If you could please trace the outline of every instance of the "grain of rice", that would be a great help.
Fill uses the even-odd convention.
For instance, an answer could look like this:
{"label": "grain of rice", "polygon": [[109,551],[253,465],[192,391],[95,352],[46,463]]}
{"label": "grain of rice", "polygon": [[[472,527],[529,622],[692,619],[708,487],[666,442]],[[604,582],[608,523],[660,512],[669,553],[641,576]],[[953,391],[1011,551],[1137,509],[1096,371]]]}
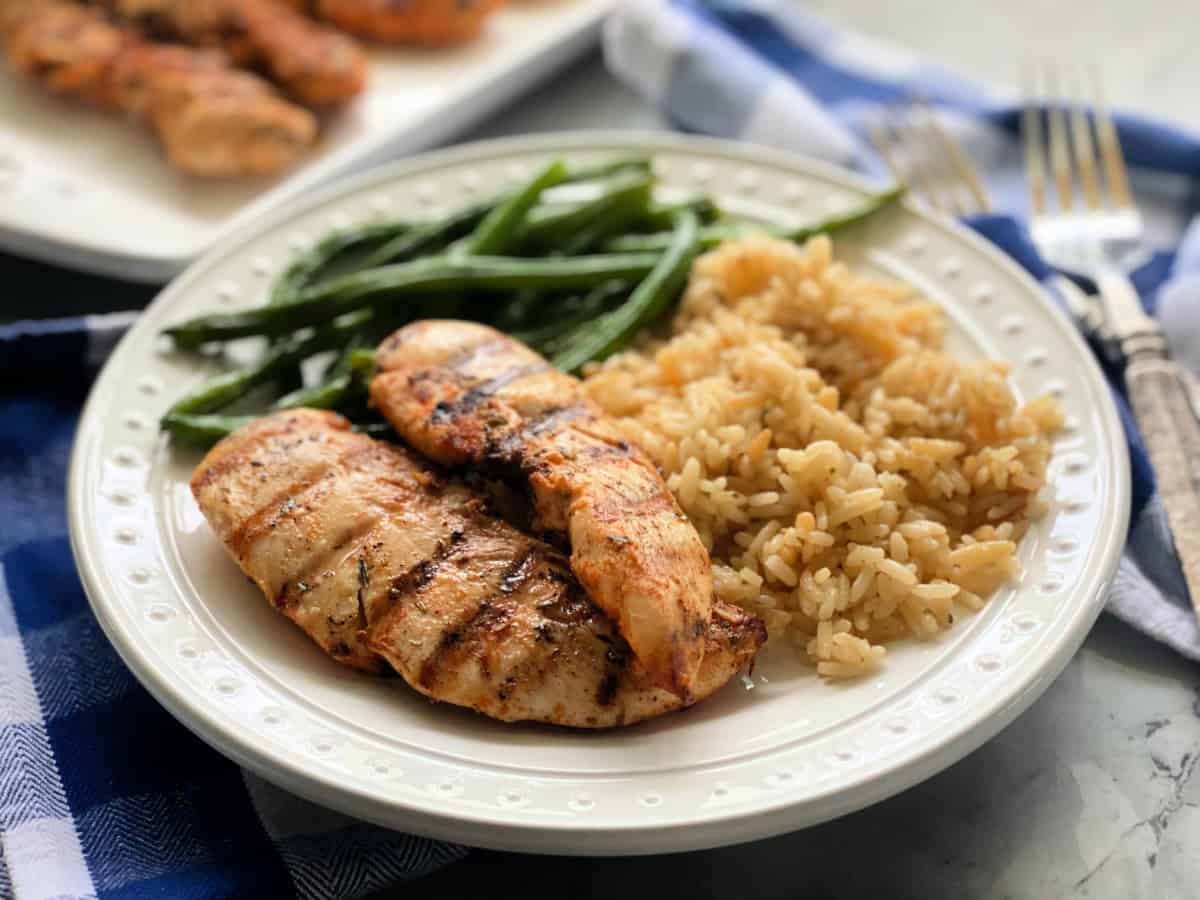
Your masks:
{"label": "grain of rice", "polygon": [[892,559],[883,559],[875,563],[877,571],[889,577],[901,585],[910,586],[917,584],[917,576],[912,569]]}
{"label": "grain of rice", "polygon": [[789,565],[777,554],[773,554],[764,560],[764,566],[776,579],[789,587],[794,587],[798,582],[798,577],[794,569]]}
{"label": "grain of rice", "polygon": [[809,658],[825,679],[855,678],[879,668],[884,658],[883,640],[931,637],[953,623],[954,609],[979,610],[988,594],[1017,572],[1016,543],[1047,504],[1042,500],[1052,433],[1063,425],[1063,412],[1049,395],[1019,405],[1006,381],[1008,366],[988,361],[962,362],[942,352],[943,314],[901,285],[855,273],[834,260],[832,242],[821,236],[801,247],[763,237],[730,242],[699,258],[670,331],[650,337],[588,372],[585,389],[652,458],[712,553],[716,594],[763,617],[772,643],[785,638]]}

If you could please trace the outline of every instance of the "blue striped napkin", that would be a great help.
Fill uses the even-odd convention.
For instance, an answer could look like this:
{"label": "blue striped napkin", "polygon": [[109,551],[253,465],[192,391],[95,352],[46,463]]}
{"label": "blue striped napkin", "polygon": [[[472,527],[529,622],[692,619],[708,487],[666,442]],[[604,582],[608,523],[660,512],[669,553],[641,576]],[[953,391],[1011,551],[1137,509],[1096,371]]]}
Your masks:
{"label": "blue striped napkin", "polygon": [[[1028,212],[1018,136],[1019,107],[1008,97],[882,43],[836,29],[792,0],[628,0],[608,19],[604,35],[605,58],[612,72],[662,109],[680,129],[792,150],[887,179],[884,166],[871,149],[867,134],[886,106],[919,95],[938,105],[942,121],[987,174],[989,195],[1004,214],[975,218],[968,223],[1003,248],[1040,280],[1050,275],[1021,224]],[[1118,128],[1155,254],[1133,277],[1148,310],[1160,314],[1174,355],[1200,372],[1200,224],[1182,237],[1200,207],[1200,138],[1132,115],[1118,117]],[[1200,633],[1140,439],[1121,392],[1120,372],[1108,371],[1129,441],[1134,484],[1132,525],[1126,551],[1108,601],[1108,611],[1192,659],[1200,660]]]}
{"label": "blue striped napkin", "polygon": [[96,369],[131,322],[132,314],[0,326],[0,898],[35,900],[167,898],[174,900],[259,900],[286,896],[324,900],[357,896],[428,873],[463,856],[465,849],[370,826],[308,804],[239,769],[180,725],[139,686],[102,633],[87,606],[70,553],[64,507],[66,465],[81,405]]}

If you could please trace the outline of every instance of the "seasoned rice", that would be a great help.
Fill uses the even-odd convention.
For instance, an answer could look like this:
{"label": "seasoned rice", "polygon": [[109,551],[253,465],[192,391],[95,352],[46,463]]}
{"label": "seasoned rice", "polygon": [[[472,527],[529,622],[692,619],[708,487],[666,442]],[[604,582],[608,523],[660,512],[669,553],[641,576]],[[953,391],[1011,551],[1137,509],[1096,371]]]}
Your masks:
{"label": "seasoned rice", "polygon": [[987,596],[1018,572],[1017,543],[1044,506],[1040,496],[1051,451],[1049,436],[1062,425],[1062,412],[1050,396],[1018,406],[999,361],[959,361],[942,351],[943,319],[939,309],[900,284],[855,273],[834,259],[831,240],[818,236],[802,247],[764,237],[728,243],[698,259],[669,335],[653,337],[588,372],[586,393],[617,418],[628,437],[650,453],[712,554],[716,595],[761,615],[774,643],[792,642],[829,678],[856,677],[882,664],[885,642],[902,637],[930,638],[953,624],[957,613],[981,609]]}

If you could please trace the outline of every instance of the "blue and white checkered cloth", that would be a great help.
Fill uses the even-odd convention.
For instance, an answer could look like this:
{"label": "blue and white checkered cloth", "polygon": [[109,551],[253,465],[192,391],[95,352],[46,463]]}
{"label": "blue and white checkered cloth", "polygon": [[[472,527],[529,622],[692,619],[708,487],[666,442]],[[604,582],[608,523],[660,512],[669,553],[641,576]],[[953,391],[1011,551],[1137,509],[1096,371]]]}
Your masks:
{"label": "blue and white checkered cloth", "polygon": [[165,898],[169,900],[259,900],[288,897],[328,900],[357,896],[425,874],[464,855],[465,849],[362,824],[297,799],[239,769],[180,725],[139,686],[105,638],[90,611],[76,574],[67,537],[64,497],[67,460],[82,402],[96,369],[133,317],[124,315],[0,326],[0,898],[44,900]]}
{"label": "blue and white checkered cloth", "polygon": [[[943,123],[962,141],[987,177],[989,194],[1002,214],[973,219],[969,223],[1008,252],[1042,281],[1050,274],[1022,227],[1028,208],[1018,136],[1019,107],[1012,98],[980,86],[882,43],[841,31],[806,11],[794,0],[628,0],[608,19],[604,37],[605,58],[612,72],[660,108],[681,129],[792,150],[886,178],[884,166],[872,150],[866,134],[885,106],[921,95],[938,105]],[[1200,138],[1132,115],[1117,118],[1139,205],[1145,214],[1154,257],[1133,276],[1148,310],[1159,313],[1176,358],[1200,372],[1200,223],[1190,226],[1200,206]],[[1134,477],[1132,526],[1128,546],[1108,602],[1109,611],[1189,657],[1200,661],[1200,633],[1140,439],[1121,393],[1119,372],[1108,372],[1127,429]]]}

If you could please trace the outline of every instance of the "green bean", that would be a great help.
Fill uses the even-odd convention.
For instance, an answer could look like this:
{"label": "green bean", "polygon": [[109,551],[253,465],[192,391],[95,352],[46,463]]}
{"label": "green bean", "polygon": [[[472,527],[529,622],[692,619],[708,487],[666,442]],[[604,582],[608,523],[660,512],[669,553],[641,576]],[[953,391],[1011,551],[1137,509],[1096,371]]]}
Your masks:
{"label": "green bean", "polygon": [[259,417],[251,415],[234,416],[217,414],[168,413],[162,420],[161,427],[169,433],[174,441],[201,448],[207,448],[236,430],[253,421]]}
{"label": "green bean", "polygon": [[179,400],[167,411],[167,415],[208,413],[224,408],[257,386],[271,380],[281,372],[318,352],[332,348],[356,333],[372,315],[369,311],[359,311],[339,321],[326,324],[307,336],[293,338],[270,349],[258,363],[252,367],[218,376]]}
{"label": "green bean", "polygon": [[572,256],[594,252],[610,238],[627,231],[639,222],[644,211],[644,207],[634,204],[623,204],[612,208],[568,238],[562,246],[563,255]]}
{"label": "green bean", "polygon": [[[718,222],[700,229],[701,245],[707,249],[725,241],[760,233],[786,240],[803,241],[818,234],[835,232],[861,222],[897,200],[904,192],[903,187],[897,187],[888,191],[872,196],[863,204],[842,215],[799,227],[788,228],[745,222]],[[602,248],[607,252],[652,252],[665,250],[673,237],[668,231],[648,234],[635,234],[623,235],[606,242]]]}
{"label": "green bean", "polygon": [[348,373],[341,373],[330,377],[315,385],[297,390],[285,395],[274,402],[271,407],[273,411],[300,407],[322,409],[335,409],[342,403],[353,386],[353,377]]}
{"label": "green bean", "polygon": [[268,304],[277,305],[290,301],[297,292],[313,283],[318,277],[336,258],[357,247],[401,236],[411,228],[410,224],[398,222],[368,224],[352,230],[337,231],[327,236],[294,260],[275,281],[268,299]]}
{"label": "green bean", "polygon": [[495,205],[494,199],[467,206],[441,219],[415,225],[407,231],[386,242],[366,256],[362,262],[362,268],[367,269],[410,259],[419,254],[431,250],[441,250],[447,243],[470,233]]}
{"label": "green bean", "polygon": [[[511,197],[513,192],[507,191],[486,200],[472,204],[441,219],[415,225],[408,231],[398,235],[367,256],[361,264],[364,269],[407,260],[421,253],[442,249],[453,240],[466,236],[497,206]],[[628,171],[650,172],[651,164],[648,157],[636,156],[620,158],[595,165],[569,169],[564,182],[590,181]]]}
{"label": "green bean", "polygon": [[[784,237],[767,226],[754,223],[731,223],[724,222],[700,228],[700,242],[702,247],[709,248],[729,240],[733,240],[755,234],[771,235],[779,237]],[[636,233],[619,235],[605,242],[602,246],[603,252],[662,252],[670,244],[671,232],[654,232],[642,234]]]}
{"label": "green bean", "polygon": [[703,195],[698,195],[672,202],[651,201],[645,212],[643,219],[644,226],[655,230],[668,231],[672,228],[675,217],[685,209],[693,209],[703,224],[709,224],[716,220],[721,212],[711,198]]}
{"label": "green bean", "polygon": [[[399,222],[372,223],[353,230],[337,231],[327,236],[298,258],[277,278],[267,299],[267,305],[281,305],[293,300],[298,292],[318,280],[320,275],[329,274],[338,268],[335,263],[355,249],[402,233],[410,226]],[[302,375],[297,364],[291,371],[280,372],[279,379],[285,390],[290,386],[302,384]]]}
{"label": "green bean", "polygon": [[530,210],[521,238],[521,244],[534,246],[543,249],[558,249],[575,234],[608,214],[614,209],[645,209],[650,199],[651,178],[646,173],[632,172],[615,178],[594,197],[576,204],[543,205]]}
{"label": "green bean", "polygon": [[484,290],[518,290],[529,288],[544,290],[586,289],[613,279],[643,278],[656,264],[659,254],[615,254],[544,260],[501,257],[436,257],[369,270],[330,281],[305,290],[296,301],[280,306],[264,306],[240,312],[202,316],[165,329],[180,349],[194,349],[206,343],[254,335],[271,336],[290,332],[366,307],[382,307],[402,297]]}
{"label": "green bean", "polygon": [[484,317],[490,325],[502,331],[508,332],[523,327],[533,318],[538,315],[543,303],[550,302],[551,298],[547,293],[534,290],[522,290],[506,298],[503,303],[495,304],[494,315]]}
{"label": "green bean", "polygon": [[700,246],[698,217],[694,211],[685,208],[677,217],[677,224],[670,244],[649,274],[640,282],[626,302],[619,307],[580,327],[572,342],[553,357],[554,364],[565,371],[573,372],[589,361],[603,359],[625,346],[641,328],[651,323],[670,308],[681,290],[691,264]]}
{"label": "green bean", "polygon": [[352,424],[352,430],[358,433],[364,434],[375,439],[396,439],[395,431],[390,423],[378,421],[362,422]]}
{"label": "green bean", "polygon": [[368,382],[374,373],[376,352],[374,349],[362,349],[351,352],[349,359],[349,366],[352,373],[362,381]]}
{"label": "green bean", "polygon": [[[353,336],[347,343],[318,384],[295,390],[278,399],[271,407],[276,410],[300,407],[327,409],[337,409],[351,396],[362,391],[363,384],[356,379],[350,364],[353,353],[357,350],[374,346],[382,336],[383,327],[369,330],[376,335],[374,340],[366,329]],[[372,322],[374,324],[386,327],[385,323]]]}
{"label": "green bean", "polygon": [[652,162],[650,157],[641,155],[618,157],[608,161],[576,167],[571,169],[566,180],[570,182],[590,181],[607,177],[626,171],[640,171],[649,174],[652,170]]}
{"label": "green bean", "polygon": [[472,233],[465,250],[472,255],[499,255],[510,250],[516,241],[517,234],[527,214],[545,190],[563,181],[567,176],[567,168],[560,159],[547,164],[533,177],[507,199],[489,212]]}
{"label": "green bean", "polygon": [[535,328],[509,331],[511,336],[538,351],[544,353],[549,350],[554,350],[559,339],[597,316],[616,297],[626,293],[629,288],[627,282],[613,281],[598,286],[579,299],[574,310],[559,310],[559,317],[554,320]]}

